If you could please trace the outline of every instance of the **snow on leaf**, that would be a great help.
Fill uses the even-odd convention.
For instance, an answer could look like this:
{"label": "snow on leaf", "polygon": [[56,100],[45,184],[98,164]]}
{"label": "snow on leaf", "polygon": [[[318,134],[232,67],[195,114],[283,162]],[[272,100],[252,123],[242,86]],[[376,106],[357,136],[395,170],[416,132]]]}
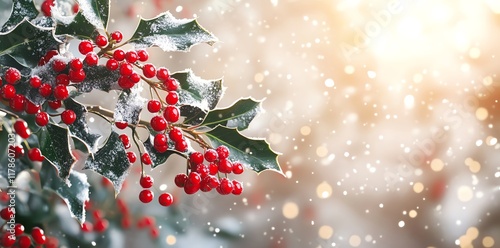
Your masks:
{"label": "snow on leaf", "polygon": [[239,100],[231,106],[227,108],[213,110],[208,113],[206,117],[200,125],[209,127],[213,128],[219,125],[225,126],[231,128],[237,128],[238,130],[242,130],[246,129],[257,114],[260,110],[260,105],[261,101],[256,101],[250,98],[247,98]]}
{"label": "snow on leaf", "polygon": [[80,224],[84,223],[86,218],[85,209],[85,203],[89,198],[89,188],[90,186],[87,180],[87,176],[85,174],[72,170],[69,176],[67,183],[57,176],[56,172],[49,162],[43,161],[40,173],[40,180],[43,188],[49,190],[56,192],[64,201],[67,205],[72,217],[77,219]]}
{"label": "snow on leaf", "polygon": [[120,89],[117,82],[120,75],[118,71],[109,71],[106,67],[102,65],[96,66],[88,66],[84,65],[84,69],[86,74],[85,80],[79,83],[74,85],[77,88],[78,92],[88,93],[95,89],[107,92],[111,90]]}
{"label": "snow on leaf", "polygon": [[37,26],[26,20],[24,20],[19,24],[8,32],[4,33],[0,33],[0,55],[9,54],[20,63],[29,67],[36,67],[40,58],[43,57],[48,50],[56,48],[61,42],[54,36],[52,28],[46,28]]}
{"label": "snow on leaf", "polygon": [[8,20],[5,22],[0,30],[0,32],[5,32],[16,26],[18,24],[25,19],[27,20],[31,20],[37,17],[38,13],[39,13],[34,4],[33,0],[13,0],[13,6],[11,14]]}
{"label": "snow on leaf", "polygon": [[95,28],[105,30],[107,26],[109,17],[109,10],[110,0],[78,0],[79,8],[79,13],[83,13],[82,14],[88,22],[92,24]]}
{"label": "snow on leaf", "polygon": [[120,95],[117,102],[114,113],[114,117],[115,121],[124,121],[130,124],[135,125],[139,122],[139,117],[142,110],[147,100],[139,95],[142,88],[134,87],[129,92],[123,91]]}
{"label": "snow on leaf", "polygon": [[113,184],[115,191],[115,197],[119,194],[124,181],[129,172],[129,169],[131,165],[126,154],[125,148],[119,136],[119,134],[113,131],[108,138],[106,142],[94,155],[94,157],[88,157],[85,163],[84,169],[89,169],[109,179]]}
{"label": "snow on leaf", "polygon": [[76,101],[71,97],[64,100],[64,105],[66,109],[69,109],[74,111],[77,117],[75,121],[69,128],[71,135],[81,140],[84,144],[86,148],[87,152],[91,153],[91,156],[97,149],[97,144],[102,135],[91,133],[86,121],[87,111],[86,107],[80,103]]}
{"label": "snow on leaf", "polygon": [[83,40],[86,39],[91,39],[96,32],[95,26],[91,23],[83,16],[82,12],[78,12],[74,17],[57,17],[58,22],[56,28],[56,35],[68,35],[76,37]]}
{"label": "snow on leaf", "polygon": [[272,170],[277,172],[283,174],[278,162],[277,156],[280,155],[272,150],[267,142],[263,139],[249,138],[241,134],[237,129],[224,127],[220,125],[204,134],[208,137],[214,147],[222,145],[227,146],[230,152],[230,159],[234,161],[239,161],[256,172],[259,173],[266,170]]}
{"label": "snow on leaf", "polygon": [[41,151],[47,161],[48,161],[57,169],[59,176],[64,179],[67,179],[70,174],[71,169],[76,160],[75,159],[72,154],[69,142],[69,130],[60,126],[50,123],[45,127],[40,130],[38,135],[40,146]]}
{"label": "snow on leaf", "polygon": [[141,19],[139,24],[135,32],[129,41],[129,43],[134,45],[136,49],[145,48],[155,46],[159,47],[165,51],[188,51],[194,45],[201,43],[206,43],[211,45],[217,41],[216,37],[200,26],[195,19],[177,19],[169,12],[165,12],[152,19]]}

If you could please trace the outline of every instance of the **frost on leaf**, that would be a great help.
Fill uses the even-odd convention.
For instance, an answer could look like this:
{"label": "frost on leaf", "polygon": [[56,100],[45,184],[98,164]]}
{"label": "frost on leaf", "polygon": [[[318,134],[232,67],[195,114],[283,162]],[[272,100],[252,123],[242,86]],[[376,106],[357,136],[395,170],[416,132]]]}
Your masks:
{"label": "frost on leaf", "polygon": [[69,109],[74,111],[77,117],[74,123],[68,127],[72,136],[76,137],[82,141],[86,148],[86,152],[93,154],[97,149],[97,143],[102,136],[98,134],[91,133],[86,121],[87,111],[86,107],[72,98],[70,97],[64,101],[64,105],[66,109]]}
{"label": "frost on leaf", "polygon": [[136,49],[145,48],[155,46],[159,47],[165,51],[188,51],[194,45],[201,43],[206,43],[211,45],[217,41],[216,37],[200,26],[195,19],[177,19],[169,12],[165,12],[152,19],[146,20],[141,18],[139,25],[129,42],[129,43],[134,45]]}
{"label": "frost on leaf", "polygon": [[133,87],[130,92],[124,91],[119,96],[115,109],[114,113],[114,117],[115,121],[124,121],[130,124],[135,125],[139,122],[139,116],[147,100],[139,95],[142,88]]}
{"label": "frost on leaf", "polygon": [[57,170],[60,178],[67,179],[70,173],[72,167],[76,160],[75,159],[72,154],[69,142],[69,138],[70,138],[68,129],[51,123],[48,124],[48,125],[40,130],[38,136],[40,145],[40,149],[46,160],[49,161]]}
{"label": "frost on leaf", "polygon": [[9,19],[5,22],[0,30],[0,32],[4,32],[8,31],[25,19],[28,20],[32,20],[37,17],[38,13],[38,11],[35,6],[33,0],[14,0],[12,10]]}
{"label": "frost on leaf", "polygon": [[109,179],[112,183],[114,187],[115,191],[115,197],[120,191],[123,183],[129,172],[130,165],[131,165],[126,154],[125,148],[119,136],[116,132],[111,132],[110,136],[104,145],[95,153],[93,158],[89,156],[85,163],[84,169],[89,169]]}
{"label": "frost on leaf", "polygon": [[83,66],[86,73],[86,78],[82,82],[75,85],[78,91],[78,92],[85,93],[91,92],[92,90],[96,89],[107,92],[111,90],[120,89],[117,82],[120,76],[119,71],[110,71],[104,66],[101,65],[97,66]]}
{"label": "frost on leaf", "polygon": [[107,26],[109,15],[109,0],[78,0],[79,8],[79,13],[83,13],[82,14],[88,22],[92,24],[95,28],[104,30]]}
{"label": "frost on leaf", "polygon": [[87,180],[87,176],[85,174],[72,170],[67,181],[67,182],[58,177],[55,170],[48,162],[44,161],[40,173],[40,179],[42,187],[45,189],[51,190],[57,193],[64,201],[67,205],[70,211],[72,217],[77,219],[81,223],[85,222],[85,202],[89,200],[89,188],[90,186]]}

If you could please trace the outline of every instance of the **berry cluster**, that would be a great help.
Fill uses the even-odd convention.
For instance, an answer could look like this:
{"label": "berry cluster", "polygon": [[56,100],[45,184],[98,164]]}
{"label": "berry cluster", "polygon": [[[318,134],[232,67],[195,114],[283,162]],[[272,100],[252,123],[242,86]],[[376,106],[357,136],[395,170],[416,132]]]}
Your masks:
{"label": "berry cluster", "polygon": [[[7,226],[6,230],[1,230],[2,235],[1,236],[0,244],[4,247],[10,247],[15,246],[21,248],[28,248],[34,246],[44,245],[44,247],[58,247],[58,242],[56,238],[46,236],[43,229],[39,227],[33,227],[29,234],[25,232],[25,228],[22,224],[18,223],[13,223],[7,222],[5,226]],[[12,216],[15,214],[11,208],[5,206],[0,212],[0,217],[6,221],[10,221]]]}
{"label": "berry cluster", "polygon": [[[228,174],[232,173],[237,174],[243,173],[244,167],[240,162],[232,162],[228,159],[229,155],[228,147],[220,146],[215,149],[207,149],[203,155],[201,152],[194,152],[190,154],[189,159],[190,168],[188,174],[177,174],[174,180],[178,187],[184,188],[185,193],[189,194],[193,194],[200,190],[203,192],[208,192],[215,188],[218,193],[222,195],[226,195],[230,194],[239,195],[242,193],[243,189],[241,182],[234,180],[230,180],[226,177],[216,177],[219,173]],[[204,160],[209,164],[204,164]]]}
{"label": "berry cluster", "polygon": [[[44,16],[48,16],[48,17],[52,16],[52,8],[56,7],[55,6],[55,0],[44,0],[41,5],[41,11]],[[79,10],[79,5],[76,3],[75,2],[72,6],[71,10],[73,13],[77,13]]]}
{"label": "berry cluster", "polygon": [[[149,189],[153,186],[154,180],[151,176],[147,175],[142,175],[139,182],[141,186],[143,189],[139,194],[139,200],[144,203],[148,203],[152,201],[154,197],[154,193]],[[167,207],[171,205],[173,202],[173,198],[171,194],[169,193],[162,193],[158,198],[158,202],[163,206]]]}
{"label": "berry cluster", "polygon": [[[13,126],[15,131],[17,135],[24,139],[27,139],[31,134],[31,132],[27,124],[24,120],[20,119],[16,120]],[[17,159],[22,157],[26,154],[25,153],[24,147],[20,144],[11,144],[8,148],[8,152],[14,154],[14,158]],[[42,162],[44,160],[44,156],[42,154],[40,149],[35,147],[34,148],[30,148],[28,151],[28,158],[32,161]]]}

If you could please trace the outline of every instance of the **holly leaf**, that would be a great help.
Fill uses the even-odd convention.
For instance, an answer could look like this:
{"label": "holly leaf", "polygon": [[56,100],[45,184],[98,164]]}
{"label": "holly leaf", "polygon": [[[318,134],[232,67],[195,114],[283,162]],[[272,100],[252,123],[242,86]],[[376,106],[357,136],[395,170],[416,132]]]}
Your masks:
{"label": "holly leaf", "polygon": [[77,219],[80,224],[84,223],[86,218],[85,211],[85,202],[89,200],[89,188],[90,186],[87,180],[87,176],[84,174],[73,170],[71,171],[67,181],[63,180],[57,176],[56,172],[49,162],[43,161],[40,173],[40,178],[41,184],[44,189],[52,191],[59,195],[69,208],[70,213],[73,218]]}
{"label": "holly leaf", "polygon": [[86,77],[83,81],[79,83],[74,85],[77,89],[78,92],[86,93],[90,92],[95,89],[103,91],[108,92],[115,89],[120,89],[117,83],[118,79],[120,75],[119,71],[115,70],[116,71],[109,71],[103,64],[98,66],[84,66],[85,74],[86,72]]}
{"label": "holly leaf", "polygon": [[54,17],[57,21],[56,32],[57,35],[67,35],[71,36],[76,37],[82,40],[92,40],[93,35],[96,33],[96,27],[92,23],[87,20],[81,11],[74,16],[64,16],[55,14]]}
{"label": "holly leaf", "polygon": [[95,28],[104,30],[107,28],[109,16],[109,10],[110,0],[77,0],[79,7],[79,13],[83,13],[82,14],[88,22],[92,24]]}
{"label": "holly leaf", "polygon": [[151,167],[154,168],[166,162],[169,157],[174,154],[181,155],[179,156],[187,157],[189,153],[190,153],[194,150],[193,149],[190,144],[189,140],[185,140],[188,144],[188,149],[184,152],[180,152],[176,150],[175,149],[175,144],[172,140],[168,139],[168,148],[166,152],[161,153],[156,150],[153,145],[154,137],[153,135],[150,135],[147,140],[143,143],[143,145],[146,151],[150,156],[152,163]]}
{"label": "holly leaf", "polygon": [[114,113],[114,117],[115,121],[124,121],[130,124],[135,125],[139,122],[139,117],[142,110],[147,100],[140,96],[140,92],[139,88],[135,87],[128,91],[122,91],[117,101]]}
{"label": "holly leaf", "polygon": [[5,22],[0,30],[0,32],[5,32],[12,28],[19,23],[25,19],[30,20],[35,19],[38,15],[39,13],[34,4],[33,0],[13,0],[13,4],[11,13],[9,19]]}
{"label": "holly leaf", "polygon": [[152,19],[141,19],[135,32],[128,42],[129,43],[134,45],[136,49],[146,48],[154,46],[160,47],[164,51],[188,51],[194,45],[201,43],[206,43],[211,45],[217,41],[217,38],[202,27],[201,27],[195,19],[177,19],[169,12],[165,12]]}
{"label": "holly leaf", "polygon": [[57,169],[59,177],[63,179],[67,179],[69,177],[71,169],[76,160],[75,159],[71,152],[69,141],[70,138],[68,129],[51,123],[41,129],[38,137],[39,139],[40,149],[45,158],[49,162]]}
{"label": "holly leaf", "polygon": [[14,28],[8,32],[4,33],[0,33],[0,55],[8,54],[17,60],[21,64],[31,68],[36,67],[40,58],[45,55],[46,51],[56,47],[57,45],[61,43],[53,34],[53,28],[45,28],[31,24],[31,22],[24,20]]}
{"label": "holly leaf", "polygon": [[85,106],[75,100],[71,96],[64,101],[64,105],[66,109],[69,109],[74,111],[77,117],[74,123],[68,127],[70,131],[71,135],[79,139],[83,142],[87,150],[93,157],[93,153],[97,150],[97,144],[102,135],[91,133],[86,120],[87,114],[87,110]]}
{"label": "holly leaf", "polygon": [[[192,125],[196,125],[202,122],[208,112],[216,107],[225,90],[222,84],[222,79],[214,80],[206,80],[198,77],[190,70],[180,72],[176,72],[170,76],[174,78],[180,83],[179,96],[179,105],[181,105],[181,115],[186,117],[184,123]],[[188,108],[182,108],[183,105],[191,106]]]}
{"label": "holly leaf", "polygon": [[256,101],[250,98],[247,98],[239,100],[231,106],[227,108],[222,109],[218,109],[210,111],[206,117],[200,125],[205,126],[212,128],[221,125],[230,128],[235,128],[241,131],[247,128],[251,122],[261,109],[261,101]]}
{"label": "holly leaf", "polygon": [[130,165],[131,165],[126,154],[125,148],[117,132],[112,131],[105,144],[95,153],[93,158],[89,157],[86,161],[83,169],[89,169],[109,179],[113,184],[115,191],[115,198],[119,193],[124,181],[129,172]]}
{"label": "holly leaf", "polygon": [[249,138],[243,135],[235,128],[228,128],[220,125],[204,134],[208,137],[214,147],[224,145],[228,147],[231,159],[239,161],[256,172],[259,173],[266,170],[272,170],[277,172],[283,174],[278,162],[277,158],[279,154],[272,150],[267,142],[263,139]]}

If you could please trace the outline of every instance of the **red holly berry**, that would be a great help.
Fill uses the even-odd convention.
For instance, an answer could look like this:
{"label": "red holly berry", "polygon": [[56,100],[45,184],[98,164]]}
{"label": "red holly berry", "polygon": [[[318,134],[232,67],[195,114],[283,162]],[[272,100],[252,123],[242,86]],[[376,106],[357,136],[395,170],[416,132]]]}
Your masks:
{"label": "red holly berry", "polygon": [[170,123],[174,123],[178,121],[180,116],[180,112],[178,107],[169,105],[165,109],[164,114],[163,114],[166,121]]}
{"label": "red holly berry", "polygon": [[232,166],[232,172],[235,174],[242,174],[244,170],[244,169],[243,165],[240,162],[236,161],[238,162],[234,162]]}
{"label": "red holly berry", "polygon": [[14,225],[16,226],[14,228],[15,232],[15,235],[18,236],[22,235],[24,233],[25,229],[23,225],[19,223],[18,223]]}
{"label": "red holly berry", "polygon": [[15,68],[11,67],[6,70],[4,75],[5,79],[6,82],[10,84],[17,84],[21,78],[21,76],[20,71]]}
{"label": "red holly berry", "polygon": [[231,173],[232,171],[232,164],[229,160],[225,159],[219,159],[218,166],[218,170],[223,173]]}
{"label": "red holly berry", "polygon": [[232,193],[233,189],[234,188],[232,183],[229,179],[225,178],[222,178],[218,187],[219,189],[219,193],[223,195],[226,195]]}
{"label": "red holly berry", "polygon": [[199,173],[193,171],[189,173],[188,178],[189,182],[193,183],[194,184],[200,184],[201,180],[201,177]]}
{"label": "red holly berry", "polygon": [[127,151],[127,157],[130,163],[135,163],[135,162],[137,158],[134,152],[133,151],[129,151],[128,153]]}
{"label": "red holly berry", "polygon": [[40,105],[37,105],[32,102],[26,99],[24,108],[26,113],[29,114],[35,114],[39,112],[41,108]]}
{"label": "red holly berry", "polygon": [[52,86],[50,84],[46,83],[45,83],[41,85],[38,89],[39,94],[44,97],[46,98],[50,96],[52,93]]}
{"label": "red holly berry", "polygon": [[113,53],[113,58],[117,61],[123,61],[125,58],[125,53],[124,51],[120,49],[116,49]]}
{"label": "red holly berry", "polygon": [[161,205],[166,207],[171,205],[173,202],[173,198],[171,194],[169,193],[163,193],[159,196],[158,200],[160,204]]}
{"label": "red holly berry", "polygon": [[108,229],[109,223],[110,222],[106,219],[99,219],[95,222],[94,227],[94,229],[95,231],[101,233]]}
{"label": "red holly berry", "polygon": [[123,36],[121,32],[120,31],[116,31],[112,33],[111,34],[111,39],[115,41],[116,43],[120,43],[122,40]]}
{"label": "red holly berry", "polygon": [[18,238],[18,244],[20,248],[27,248],[31,247],[31,240],[29,236],[22,236]]}
{"label": "red holly berry", "polygon": [[210,188],[215,188],[219,186],[220,183],[218,178],[212,175],[213,176],[209,176],[205,178],[207,181],[208,186],[212,187]]}
{"label": "red holly berry", "polygon": [[167,122],[166,121],[163,117],[159,116],[155,116],[151,119],[150,124],[152,128],[152,129],[159,132],[165,130],[167,126]]}
{"label": "red holly berry", "polygon": [[36,244],[42,245],[43,244],[46,242],[46,235],[45,237],[44,233],[43,229],[42,229],[38,227],[34,227],[31,232],[31,235]]}
{"label": "red holly berry", "polygon": [[198,164],[196,168],[196,172],[200,175],[202,179],[207,177],[208,176],[210,172],[209,171],[209,167],[207,165],[203,164]]}
{"label": "red holly berry", "polygon": [[54,1],[52,0],[46,0],[42,3],[41,8],[41,10],[43,14],[43,15],[51,17],[51,9],[54,5]]}
{"label": "red holly berry", "polygon": [[14,208],[6,207],[0,211],[0,217],[5,220],[9,220],[13,218],[14,218],[15,214],[15,210]]}
{"label": "red holly berry", "polygon": [[145,189],[139,193],[139,200],[144,203],[148,203],[152,201],[154,197],[153,191]]}
{"label": "red holly berry", "polygon": [[65,124],[69,125],[73,124],[76,119],[76,115],[73,110],[67,109],[63,111],[61,115],[61,119]]}
{"label": "red holly berry", "polygon": [[141,159],[142,163],[146,164],[147,165],[151,165],[152,163],[150,156],[148,153],[144,153],[141,155]]}
{"label": "red holly berry", "polygon": [[119,129],[123,129],[122,130],[126,128],[127,126],[128,128],[128,123],[123,121],[117,121],[119,122],[115,122],[115,126]]}
{"label": "red holly berry", "polygon": [[93,231],[93,227],[92,223],[86,221],[86,222],[83,223],[81,227],[82,231],[85,232],[91,232]]}
{"label": "red holly berry", "polygon": [[205,152],[204,157],[206,161],[211,163],[212,162],[216,161],[218,159],[218,155],[216,151],[213,149],[207,149]]}
{"label": "red holly berry", "polygon": [[143,75],[147,78],[153,78],[156,74],[156,70],[155,65],[147,63],[149,64],[145,64],[142,69],[143,73]]}
{"label": "red holly berry", "polygon": [[177,174],[174,179],[174,184],[175,182],[176,186],[181,187],[181,188],[185,186],[186,181],[188,180],[188,176],[186,174],[180,173],[182,174]]}
{"label": "red holly berry", "polygon": [[16,241],[16,236],[11,234],[9,233],[11,232],[5,232],[2,237],[2,238],[1,242],[3,247],[9,247],[13,246]]}
{"label": "red holly berry", "polygon": [[236,180],[233,180],[232,183],[233,187],[232,194],[236,195],[240,195],[242,193],[243,189],[243,188],[240,182]]}
{"label": "red holly berry", "polygon": [[119,136],[119,137],[121,140],[126,150],[127,149],[131,147],[131,145],[130,140],[128,136],[126,134],[122,134],[120,135]]}
{"label": "red holly berry", "polygon": [[188,146],[187,142],[184,140],[180,140],[182,141],[176,142],[175,147],[176,150],[180,152],[185,152],[187,150]]}
{"label": "red holly berry", "polygon": [[119,66],[118,62],[116,61],[118,60],[113,59],[109,59],[106,63],[106,68],[111,71],[117,70]]}
{"label": "red holly berry", "polygon": [[229,151],[227,147],[223,145],[222,145],[218,147],[217,146],[216,151],[218,154],[219,159],[224,159],[228,157],[229,155]]}
{"label": "red holly berry", "polygon": [[84,61],[87,65],[92,66],[96,66],[98,63],[98,59],[99,59],[97,54],[93,52],[90,52],[86,54]]}
{"label": "red holly berry", "polygon": [[70,77],[66,74],[62,73],[64,74],[60,74],[56,76],[56,85],[65,85],[65,86],[69,85],[70,81]]}
{"label": "red holly berry", "polygon": [[152,113],[156,113],[160,111],[161,109],[161,102],[157,100],[153,99],[151,100],[149,100],[147,106],[148,111]]}
{"label": "red holly berry", "polygon": [[45,112],[40,112],[36,114],[35,119],[35,123],[39,126],[46,126],[48,124],[49,120],[49,115]]}
{"label": "red holly berry", "polygon": [[179,84],[176,79],[172,78],[168,78],[164,83],[164,87],[169,91],[177,91],[179,87]]}
{"label": "red holly berry", "polygon": [[21,157],[24,156],[24,149],[21,145],[17,144],[19,145],[11,145],[9,146],[9,150],[14,151],[14,158],[16,159]]}
{"label": "red holly berry", "polygon": [[108,45],[108,41],[106,36],[100,35],[98,35],[95,39],[95,44],[100,47],[103,48],[101,47],[106,47]]}
{"label": "red holly berry", "polygon": [[25,96],[20,94],[17,94],[9,101],[9,105],[11,109],[17,112],[20,112],[24,110],[26,100]]}
{"label": "red holly berry", "polygon": [[218,172],[218,165],[214,163],[210,163],[208,167],[209,167],[209,174],[212,175],[216,175]]}
{"label": "red holly berry", "polygon": [[192,166],[193,165],[197,165],[203,163],[204,156],[203,155],[201,152],[196,152],[198,151],[191,153],[189,156],[189,160]]}
{"label": "red holly berry", "polygon": [[184,190],[186,194],[193,194],[197,192],[200,188],[200,184],[195,184],[188,180],[187,179],[185,186],[184,185]]}
{"label": "red holly berry", "polygon": [[62,102],[59,100],[49,100],[48,103],[49,107],[54,110],[56,110],[62,106]]}
{"label": "red holly berry", "polygon": [[13,99],[16,94],[16,90],[13,85],[8,84],[4,84],[6,85],[3,85],[0,91],[2,98],[6,100]]}
{"label": "red holly berry", "polygon": [[140,181],[140,185],[144,188],[151,188],[153,186],[154,180],[151,176],[147,175],[143,175],[145,176],[141,176]]}
{"label": "red holly berry", "polygon": [[56,85],[56,86],[53,93],[54,97],[58,100],[64,100],[68,98],[69,97],[69,93],[66,86],[64,85]]}
{"label": "red holly berry", "polygon": [[138,55],[136,51],[132,50],[127,52],[125,57],[127,61],[127,62],[132,63],[136,62],[138,59]]}
{"label": "red holly berry", "polygon": [[169,138],[172,140],[177,143],[182,141],[183,140],[183,136],[182,132],[179,128],[175,127],[173,127],[169,132]]}
{"label": "red holly berry", "polygon": [[140,75],[138,73],[134,72],[129,76],[129,78],[128,79],[134,84],[138,83],[141,79]]}
{"label": "red holly berry", "polygon": [[26,122],[27,121],[21,120],[23,119],[19,119],[14,123],[14,127],[15,131],[18,135],[24,139],[26,139],[31,135],[31,131],[30,131]]}
{"label": "red holly berry", "polygon": [[177,104],[179,100],[179,96],[177,92],[175,91],[169,91],[166,97],[166,100],[167,104],[172,105],[173,105]]}
{"label": "red holly berry", "polygon": [[67,65],[66,62],[65,62],[61,60],[58,59],[54,60],[54,61],[52,65],[53,70],[57,72],[60,72],[66,69]]}
{"label": "red holly berry", "polygon": [[75,58],[73,59],[69,62],[70,68],[75,70],[79,70],[83,68],[83,64],[81,60],[79,58]]}
{"label": "red holly berry", "polygon": [[132,74],[133,70],[133,68],[131,64],[129,63],[122,63],[120,67],[120,74],[124,76],[128,76]]}
{"label": "red holly berry", "polygon": [[154,140],[154,145],[155,147],[159,147],[166,146],[168,141],[167,135],[163,133],[159,133],[155,135]]}
{"label": "red holly berry", "polygon": [[85,55],[93,51],[93,45],[90,41],[86,40],[82,41],[81,41],[78,47],[79,51],[82,55]]}
{"label": "red holly berry", "polygon": [[139,61],[144,62],[148,60],[149,59],[149,55],[147,51],[145,50],[141,50],[137,51],[137,56]]}
{"label": "red holly berry", "polygon": [[49,61],[55,56],[59,55],[59,52],[56,50],[49,50],[45,55],[44,57],[47,62]]}
{"label": "red holly berry", "polygon": [[164,68],[165,67],[161,67],[157,69],[157,71],[156,76],[158,80],[160,80],[164,81],[168,79],[169,79],[170,76],[169,73],[168,69]]}
{"label": "red holly berry", "polygon": [[39,79],[41,78],[35,75],[30,78],[30,83],[31,87],[36,88],[40,87],[42,83],[41,79]]}
{"label": "red holly berry", "polygon": [[75,12],[75,14],[79,12],[79,6],[76,2],[74,5],[73,3],[72,10],[74,14]]}
{"label": "red holly berry", "polygon": [[37,161],[42,162],[44,160],[44,156],[42,154],[40,149],[38,148],[31,148],[28,152],[28,156],[31,161]]}
{"label": "red holly berry", "polygon": [[121,88],[125,89],[129,89],[133,87],[134,85],[134,84],[130,79],[129,81],[129,76],[120,76],[120,78],[118,80],[118,84]]}
{"label": "red holly berry", "polygon": [[73,69],[69,70],[69,77],[70,81],[77,83],[84,81],[86,77],[86,74],[84,70],[82,69],[78,70],[74,70]]}

